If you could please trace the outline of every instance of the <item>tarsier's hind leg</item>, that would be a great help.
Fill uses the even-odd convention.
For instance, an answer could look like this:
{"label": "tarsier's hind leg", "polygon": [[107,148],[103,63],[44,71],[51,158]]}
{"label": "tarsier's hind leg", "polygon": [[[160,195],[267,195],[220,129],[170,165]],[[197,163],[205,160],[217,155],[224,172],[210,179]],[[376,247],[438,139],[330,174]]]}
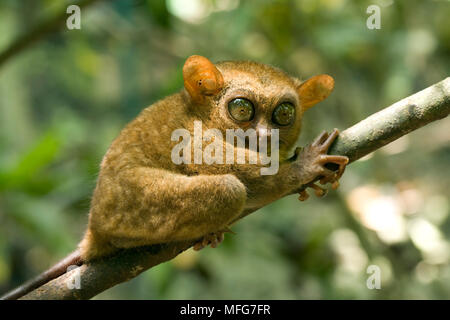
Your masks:
{"label": "tarsier's hind leg", "polygon": [[[209,175],[187,176],[168,172],[164,170],[144,167],[125,170],[116,175],[103,176],[98,183],[98,192],[109,195],[108,197],[97,197],[92,209],[89,228],[96,231],[95,240],[89,236],[83,240],[86,256],[101,256],[101,250],[96,244],[105,241],[114,248],[129,248],[176,241],[197,240],[216,230],[221,230],[227,227],[230,222],[240,214],[244,207],[246,199],[246,188],[235,176],[227,174],[223,175]],[[99,252],[92,254],[88,253],[91,247]],[[130,193],[126,190],[133,190],[130,200]]]}

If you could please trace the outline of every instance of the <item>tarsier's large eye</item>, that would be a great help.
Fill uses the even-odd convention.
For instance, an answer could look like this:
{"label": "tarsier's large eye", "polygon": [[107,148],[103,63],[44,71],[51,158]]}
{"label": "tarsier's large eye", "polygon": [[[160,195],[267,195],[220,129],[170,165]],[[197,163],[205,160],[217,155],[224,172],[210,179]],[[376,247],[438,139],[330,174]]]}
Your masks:
{"label": "tarsier's large eye", "polygon": [[294,119],[295,113],[295,107],[290,103],[285,102],[287,103],[282,103],[275,108],[272,115],[272,121],[277,124],[283,126],[289,125],[292,121]]}
{"label": "tarsier's large eye", "polygon": [[240,121],[249,121],[253,119],[255,111],[252,102],[246,99],[242,98],[238,98],[231,100],[228,104],[228,109],[230,114],[235,120]]}

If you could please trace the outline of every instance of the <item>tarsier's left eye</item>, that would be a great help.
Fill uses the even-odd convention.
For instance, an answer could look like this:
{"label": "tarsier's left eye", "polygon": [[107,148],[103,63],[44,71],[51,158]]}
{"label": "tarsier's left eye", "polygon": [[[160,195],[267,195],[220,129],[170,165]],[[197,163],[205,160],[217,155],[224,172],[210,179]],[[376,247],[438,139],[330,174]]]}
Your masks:
{"label": "tarsier's left eye", "polygon": [[284,102],[286,103],[282,103],[275,108],[272,115],[272,121],[277,124],[283,126],[289,125],[292,121],[294,119],[295,113],[295,107],[290,103]]}
{"label": "tarsier's left eye", "polygon": [[238,98],[231,100],[228,105],[228,108],[229,112],[234,119],[238,121],[249,121],[253,119],[254,113],[255,112],[253,104],[249,100],[242,98]]}

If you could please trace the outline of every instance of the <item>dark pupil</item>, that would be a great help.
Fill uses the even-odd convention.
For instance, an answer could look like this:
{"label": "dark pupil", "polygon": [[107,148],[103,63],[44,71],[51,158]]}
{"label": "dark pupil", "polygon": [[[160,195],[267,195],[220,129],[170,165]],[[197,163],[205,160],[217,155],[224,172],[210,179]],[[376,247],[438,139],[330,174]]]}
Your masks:
{"label": "dark pupil", "polygon": [[287,103],[283,103],[276,108],[274,112],[274,122],[280,125],[289,125],[292,120],[294,113],[294,108],[291,104]]}
{"label": "dark pupil", "polygon": [[239,121],[248,121],[252,119],[253,118],[254,110],[252,103],[248,100],[242,98],[238,98],[231,101],[230,102],[228,107],[230,113],[233,118]]}

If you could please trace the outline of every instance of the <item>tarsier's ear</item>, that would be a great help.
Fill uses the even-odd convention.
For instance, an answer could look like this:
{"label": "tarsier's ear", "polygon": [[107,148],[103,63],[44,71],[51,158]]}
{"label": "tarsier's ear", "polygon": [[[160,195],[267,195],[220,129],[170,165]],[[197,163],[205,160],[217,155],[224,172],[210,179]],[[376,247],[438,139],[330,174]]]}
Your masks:
{"label": "tarsier's ear", "polygon": [[302,109],[306,110],[328,97],[332,91],[334,87],[334,80],[331,76],[323,74],[315,76],[307,80],[300,85],[297,90],[300,100],[300,105]]}
{"label": "tarsier's ear", "polygon": [[183,69],[184,86],[194,102],[202,102],[205,96],[213,95],[219,92],[223,88],[224,84],[223,76],[210,60],[204,57],[196,55],[193,55],[188,58],[185,63]]}

